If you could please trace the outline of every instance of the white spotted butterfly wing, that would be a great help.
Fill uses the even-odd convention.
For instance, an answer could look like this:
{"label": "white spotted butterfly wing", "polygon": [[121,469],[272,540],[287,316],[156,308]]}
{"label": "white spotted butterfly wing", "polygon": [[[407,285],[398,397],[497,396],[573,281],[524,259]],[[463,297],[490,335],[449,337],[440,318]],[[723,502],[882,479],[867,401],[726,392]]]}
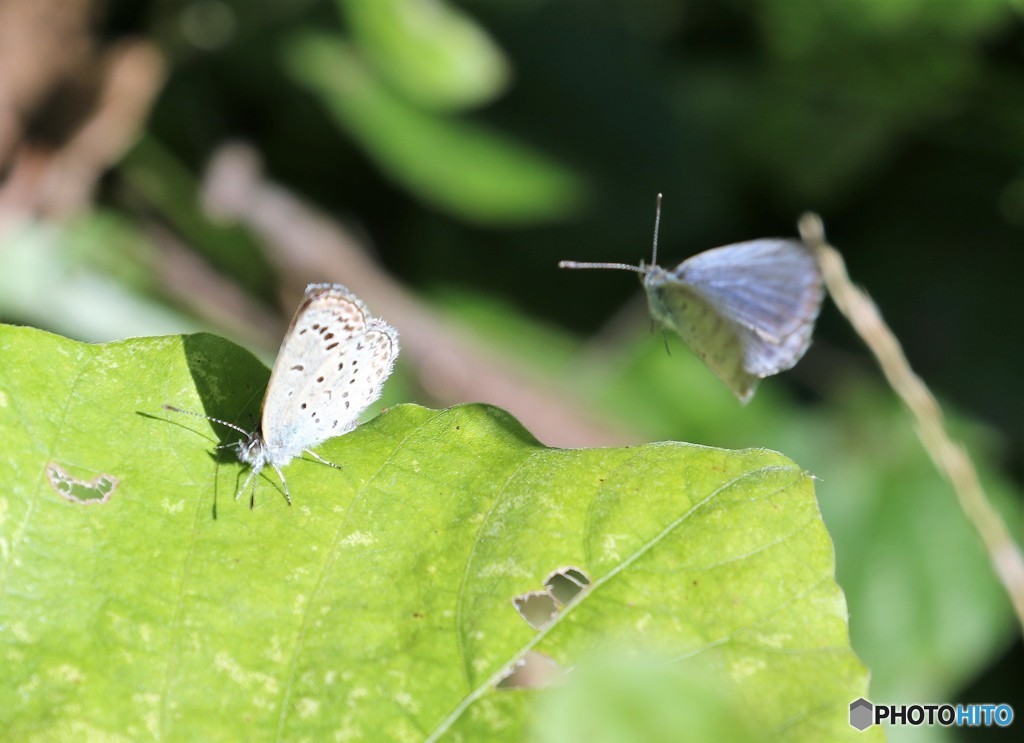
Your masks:
{"label": "white spotted butterfly wing", "polygon": [[328,439],[346,433],[356,426],[360,413],[379,398],[399,351],[397,332],[386,321],[371,316],[364,303],[340,284],[310,284],[279,350],[263,402],[260,427],[268,460],[280,468],[294,457]]}
{"label": "white spotted butterfly wing", "polygon": [[[236,494],[236,500],[266,465],[270,465],[280,477],[287,502],[291,504],[291,497],[281,468],[305,451],[323,463],[337,467],[312,451],[312,447],[354,429],[361,413],[379,397],[399,352],[397,331],[382,319],[373,317],[362,302],[341,284],[309,284],[282,343],[263,400],[259,426],[256,431],[249,432],[230,422],[165,405],[166,409],[207,418],[246,436],[234,445],[240,460],[252,467],[249,476]],[[249,506],[254,504],[254,491]]]}

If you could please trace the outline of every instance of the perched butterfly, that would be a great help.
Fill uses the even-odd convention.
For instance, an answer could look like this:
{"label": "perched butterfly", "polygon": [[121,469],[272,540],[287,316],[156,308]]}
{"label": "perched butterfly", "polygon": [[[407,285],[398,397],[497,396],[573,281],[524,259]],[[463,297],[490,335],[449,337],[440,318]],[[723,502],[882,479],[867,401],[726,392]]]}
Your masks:
{"label": "perched butterfly", "polygon": [[652,317],[677,333],[704,362],[712,369],[743,403],[749,401],[759,380],[793,367],[808,349],[823,297],[823,280],[819,265],[810,249],[800,241],[787,239],[761,239],[714,248],[685,260],[672,270],[657,266],[657,239],[661,200],[658,194],[652,265],[561,261],[560,268],[594,268],[628,270],[640,273]]}
{"label": "perched butterfly", "polygon": [[[373,317],[361,300],[340,284],[310,284],[283,340],[264,395],[259,425],[255,431],[249,432],[229,422],[166,405],[165,409],[203,417],[242,433],[246,437],[233,445],[240,460],[253,469],[236,497],[244,491],[265,466],[270,465],[280,477],[289,505],[291,497],[281,468],[305,451],[323,463],[337,467],[310,450],[326,440],[343,434],[355,428],[361,413],[379,397],[399,352],[398,335],[394,328],[382,319]],[[249,506],[254,500],[255,484]]]}

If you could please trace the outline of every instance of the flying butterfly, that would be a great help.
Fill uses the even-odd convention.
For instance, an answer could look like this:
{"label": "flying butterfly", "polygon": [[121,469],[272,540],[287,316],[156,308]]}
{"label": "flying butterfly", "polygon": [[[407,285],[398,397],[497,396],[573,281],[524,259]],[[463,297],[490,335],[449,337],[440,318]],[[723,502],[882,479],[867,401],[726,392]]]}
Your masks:
{"label": "flying butterfly", "polygon": [[653,318],[678,334],[744,404],[751,398],[759,380],[793,367],[808,349],[824,295],[821,269],[809,247],[795,239],[760,239],[718,247],[693,256],[671,270],[657,266],[657,247],[662,195],[658,193],[651,265],[561,261],[558,266],[569,269],[612,269],[639,272]]}

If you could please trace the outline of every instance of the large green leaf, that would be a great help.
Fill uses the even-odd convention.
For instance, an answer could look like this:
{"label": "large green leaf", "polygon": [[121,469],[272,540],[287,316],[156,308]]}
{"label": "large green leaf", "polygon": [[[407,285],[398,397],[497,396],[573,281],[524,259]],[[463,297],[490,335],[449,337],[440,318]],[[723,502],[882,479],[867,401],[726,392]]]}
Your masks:
{"label": "large green leaf", "polygon": [[[521,740],[544,700],[546,719],[565,721],[582,693],[599,700],[611,682],[586,672],[593,656],[640,651],[665,665],[669,688],[687,689],[687,679],[711,677],[723,691],[699,725],[754,729],[789,741],[858,737],[845,721],[848,702],[867,693],[867,672],[849,648],[844,597],[834,581],[832,546],[819,515],[811,478],[781,454],[763,450],[732,451],[665,442],[627,449],[557,450],[541,447],[508,413],[479,404],[438,411],[403,404],[320,449],[341,471],[304,458],[284,469],[296,504],[289,509],[272,478],[259,480],[255,511],[231,498],[246,473],[230,452],[212,453],[224,433],[204,420],[164,412],[164,401],[238,421],[256,411],[268,371],[247,352],[212,335],[145,338],[103,345],[81,344],[31,329],[0,326],[0,483],[0,653],[0,725],[12,739],[123,735],[181,740],[343,738]],[[539,589],[546,574],[571,564],[586,572],[593,583],[539,631],[515,612],[512,597]],[[578,694],[494,687],[508,669],[531,650],[576,669],[568,683]]]}

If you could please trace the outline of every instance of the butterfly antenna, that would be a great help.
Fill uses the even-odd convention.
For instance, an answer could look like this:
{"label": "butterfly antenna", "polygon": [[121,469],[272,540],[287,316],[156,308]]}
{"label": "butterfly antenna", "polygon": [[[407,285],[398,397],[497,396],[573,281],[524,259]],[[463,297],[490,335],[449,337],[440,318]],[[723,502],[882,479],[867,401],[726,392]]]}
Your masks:
{"label": "butterfly antenna", "polygon": [[656,196],[656,213],[654,229],[651,266],[657,266],[657,253],[662,201],[662,193],[659,192]]}
{"label": "butterfly antenna", "polygon": [[236,425],[218,418],[195,412],[181,409],[164,403],[163,408],[170,411],[206,419],[217,423],[241,433],[247,437],[251,433]]}
{"label": "butterfly antenna", "polygon": [[331,467],[339,470],[344,469],[339,465],[329,461],[319,455],[310,449],[306,449],[305,452],[321,463]]}
{"label": "butterfly antenna", "polygon": [[[564,260],[559,262],[559,268],[570,269],[602,269],[625,270],[645,275],[650,272],[650,268],[643,265],[636,266],[622,263],[598,263]],[[660,222],[662,194],[658,193],[656,199],[656,214],[651,267],[657,266],[657,247]]]}
{"label": "butterfly antenna", "polygon": [[564,260],[559,262],[559,267],[567,269],[606,269],[625,270],[644,274],[648,272],[641,267],[622,263],[593,263]]}

